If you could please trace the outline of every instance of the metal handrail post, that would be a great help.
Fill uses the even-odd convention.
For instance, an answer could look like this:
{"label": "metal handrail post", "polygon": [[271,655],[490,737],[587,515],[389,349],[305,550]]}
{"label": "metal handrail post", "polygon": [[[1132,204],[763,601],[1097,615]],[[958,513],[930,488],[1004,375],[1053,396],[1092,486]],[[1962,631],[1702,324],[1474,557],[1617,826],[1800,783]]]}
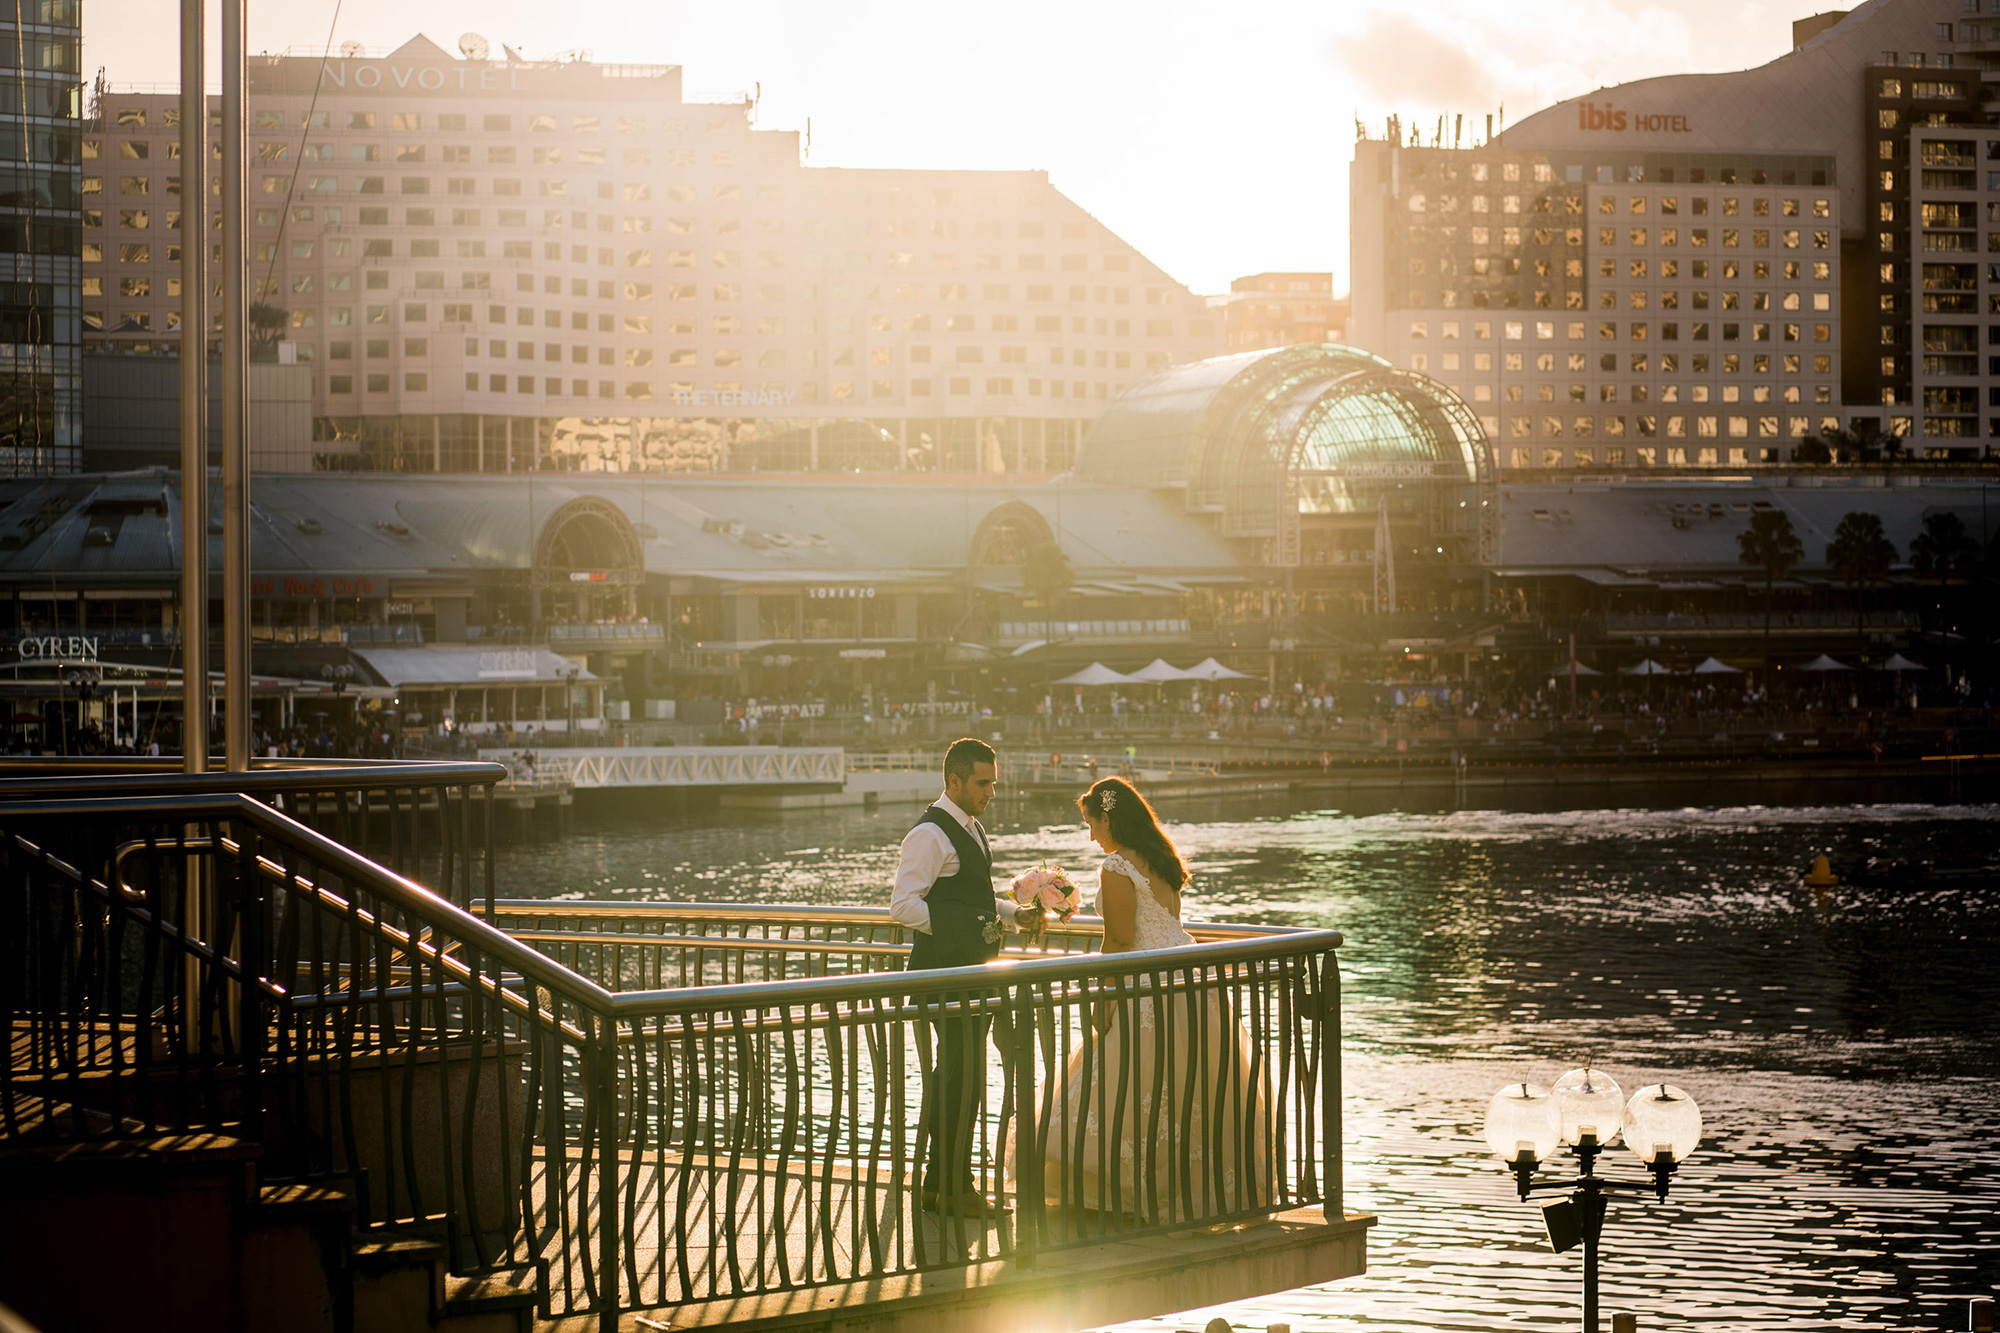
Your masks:
{"label": "metal handrail post", "polygon": [[1341,1000],[1337,950],[1329,949],[1322,955],[1318,1019],[1322,1109],[1322,1172],[1323,1216],[1336,1223],[1345,1219],[1343,1188],[1343,1146],[1341,1136]]}
{"label": "metal handrail post", "polygon": [[1015,1029],[1010,1066],[1014,1083],[1014,1131],[1016,1148],[1015,1257],[1021,1268],[1034,1268],[1044,1218],[1043,1153],[1037,1128],[1035,1061],[1039,1050],[1039,1031],[1031,981],[1017,985]]}
{"label": "metal handrail post", "polygon": [[618,1019],[601,1013],[593,1026],[595,1034],[593,1079],[598,1100],[598,1158],[597,1213],[598,1236],[599,1324],[601,1333],[619,1333],[622,1281],[619,1220],[618,1159]]}
{"label": "metal handrail post", "polygon": [[[250,643],[249,458],[246,424],[248,335],[244,243],[244,29],[246,0],[222,0],[222,95],[221,120],[222,222],[222,315],[221,413],[224,550],[224,730],[226,765],[230,771],[247,771],[251,758],[251,647]],[[205,255],[205,211],[188,207],[183,211],[183,245]],[[188,215],[195,217],[194,234],[204,236],[198,246],[190,235]]]}

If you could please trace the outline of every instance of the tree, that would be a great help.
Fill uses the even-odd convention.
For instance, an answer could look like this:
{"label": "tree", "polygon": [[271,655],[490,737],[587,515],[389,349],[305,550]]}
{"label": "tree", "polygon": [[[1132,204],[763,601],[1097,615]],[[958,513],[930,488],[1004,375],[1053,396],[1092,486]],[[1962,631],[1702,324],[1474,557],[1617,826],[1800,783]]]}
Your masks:
{"label": "tree", "polygon": [[1739,563],[1762,568],[1766,576],[1764,632],[1764,668],[1767,680],[1770,668],[1770,626],[1775,581],[1789,573],[1803,557],[1803,547],[1786,513],[1776,509],[1760,509],[1753,512],[1750,527],[1738,535]]}
{"label": "tree", "polygon": [[1895,438],[1871,426],[1830,428],[1804,440],[1792,450],[1791,462],[1821,465],[1832,463],[1851,466],[1895,461],[1902,456],[1901,444]]}
{"label": "tree", "polygon": [[247,310],[252,344],[259,349],[272,347],[279,339],[289,320],[289,312],[280,307],[262,302],[253,302]]}
{"label": "tree", "polygon": [[1976,569],[1980,553],[1979,543],[1967,533],[1963,523],[1954,512],[1940,511],[1925,516],[1922,530],[1910,543],[1911,566],[1920,577],[1939,579],[1940,642],[1949,645],[1950,618],[1946,606],[1948,584],[1955,573],[1970,578]]}
{"label": "tree", "polygon": [[1894,544],[1886,537],[1880,517],[1871,513],[1853,511],[1844,515],[1826,549],[1826,563],[1841,574],[1845,583],[1856,592],[1857,641],[1865,639],[1863,612],[1866,590],[1884,580],[1898,553]]}
{"label": "tree", "polygon": [[1979,545],[1966,531],[1963,523],[1954,512],[1942,511],[1925,516],[1922,531],[1911,542],[1910,553],[1912,565],[1920,577],[1935,577],[1940,581],[1940,596],[1954,574],[1970,575],[1979,554]]}
{"label": "tree", "polygon": [[1023,564],[1023,585],[1034,593],[1044,610],[1045,637],[1053,637],[1052,626],[1057,605],[1073,589],[1074,577],[1069,559],[1054,540],[1039,542],[1029,550]]}

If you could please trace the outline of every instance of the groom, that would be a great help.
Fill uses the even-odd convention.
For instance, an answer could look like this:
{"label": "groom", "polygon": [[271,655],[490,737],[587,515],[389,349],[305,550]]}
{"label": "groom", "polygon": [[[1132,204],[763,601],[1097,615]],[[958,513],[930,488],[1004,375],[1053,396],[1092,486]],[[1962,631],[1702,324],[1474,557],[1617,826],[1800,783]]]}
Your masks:
{"label": "groom", "polygon": [[[998,955],[1003,933],[1037,929],[1042,909],[1017,907],[1009,897],[994,894],[990,846],[980,820],[997,786],[997,758],[991,746],[967,737],[950,745],[943,763],[944,792],[903,839],[889,910],[892,918],[917,934],[906,966],[911,970],[984,965]],[[929,1151],[919,1199],[925,1209],[984,1217],[999,1209],[978,1191],[971,1164],[973,1128],[985,1100],[987,1019],[956,1015],[931,1020],[937,1043],[936,1070],[930,1084]]]}

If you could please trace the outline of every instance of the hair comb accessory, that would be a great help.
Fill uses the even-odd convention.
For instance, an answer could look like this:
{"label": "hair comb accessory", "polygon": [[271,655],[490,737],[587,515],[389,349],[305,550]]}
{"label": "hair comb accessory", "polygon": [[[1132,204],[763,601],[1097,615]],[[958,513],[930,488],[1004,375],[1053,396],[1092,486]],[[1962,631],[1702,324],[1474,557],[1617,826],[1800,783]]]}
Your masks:
{"label": "hair comb accessory", "polygon": [[1101,810],[1107,815],[1116,807],[1117,791],[1113,788],[1104,788],[1099,792],[1100,806]]}

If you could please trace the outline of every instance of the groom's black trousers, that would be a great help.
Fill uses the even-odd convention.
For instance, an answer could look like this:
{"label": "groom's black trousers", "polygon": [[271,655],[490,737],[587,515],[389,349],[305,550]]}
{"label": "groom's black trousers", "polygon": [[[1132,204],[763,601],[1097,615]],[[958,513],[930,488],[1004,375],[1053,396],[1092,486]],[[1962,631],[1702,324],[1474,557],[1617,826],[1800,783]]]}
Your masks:
{"label": "groom's black trousers", "polygon": [[[929,1140],[922,1190],[949,1194],[975,1191],[976,1185],[971,1162],[978,1117],[985,1104],[986,1068],[985,1050],[991,1019],[963,1014],[948,1013],[930,1021],[934,1044],[934,1070],[930,1085],[930,1111],[926,1126]],[[971,997],[947,996],[945,1002]]]}
{"label": "groom's black trousers", "polygon": [[[987,1067],[986,1049],[989,1033],[993,1034],[1007,1060],[1013,1024],[1004,1020],[996,1034],[992,1017],[949,1012],[929,1021],[934,1041],[934,1068],[929,1087],[930,1112],[926,1124],[928,1147],[921,1189],[941,1193],[977,1192],[978,1186],[972,1163],[980,1117],[986,1103]],[[967,996],[940,996],[942,1003],[972,999]]]}

